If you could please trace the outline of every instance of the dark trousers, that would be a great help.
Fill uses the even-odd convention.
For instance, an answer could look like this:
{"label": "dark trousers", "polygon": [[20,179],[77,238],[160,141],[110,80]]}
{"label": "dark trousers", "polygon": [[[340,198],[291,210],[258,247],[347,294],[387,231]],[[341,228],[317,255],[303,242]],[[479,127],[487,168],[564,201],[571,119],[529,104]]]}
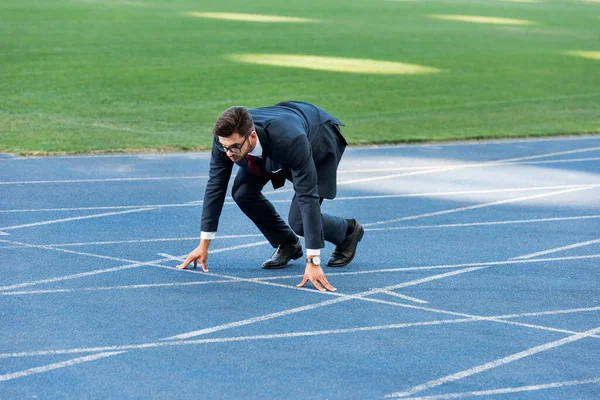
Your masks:
{"label": "dark trousers", "polygon": [[[269,177],[251,175],[246,169],[240,168],[235,179],[232,190],[232,197],[245,215],[249,217],[270,243],[275,248],[289,241],[290,237],[304,236],[304,232],[299,204],[294,194],[288,216],[289,225],[284,222],[271,203],[261,192],[263,188],[269,181]],[[321,213],[324,239],[336,245],[342,243],[345,239],[347,227],[347,220],[343,218]],[[322,197],[319,202],[322,203]]]}

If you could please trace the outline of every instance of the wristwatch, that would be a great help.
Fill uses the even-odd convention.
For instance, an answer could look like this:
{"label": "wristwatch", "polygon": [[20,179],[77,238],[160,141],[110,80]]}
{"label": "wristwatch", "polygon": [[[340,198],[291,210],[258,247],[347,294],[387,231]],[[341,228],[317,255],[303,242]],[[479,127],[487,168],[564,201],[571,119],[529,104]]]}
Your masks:
{"label": "wristwatch", "polygon": [[311,258],[307,258],[307,262],[310,263],[311,263],[316,266],[320,266],[321,262],[321,260],[319,256],[315,256]]}

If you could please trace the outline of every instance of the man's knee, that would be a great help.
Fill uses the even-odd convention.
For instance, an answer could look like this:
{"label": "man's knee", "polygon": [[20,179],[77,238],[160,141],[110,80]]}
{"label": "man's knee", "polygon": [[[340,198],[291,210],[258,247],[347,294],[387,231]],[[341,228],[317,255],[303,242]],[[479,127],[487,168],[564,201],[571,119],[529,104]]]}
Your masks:
{"label": "man's knee", "polygon": [[232,189],[231,195],[234,200],[238,205],[246,203],[250,200],[250,196],[247,190],[246,189],[245,185],[240,185],[238,186],[234,185]]}

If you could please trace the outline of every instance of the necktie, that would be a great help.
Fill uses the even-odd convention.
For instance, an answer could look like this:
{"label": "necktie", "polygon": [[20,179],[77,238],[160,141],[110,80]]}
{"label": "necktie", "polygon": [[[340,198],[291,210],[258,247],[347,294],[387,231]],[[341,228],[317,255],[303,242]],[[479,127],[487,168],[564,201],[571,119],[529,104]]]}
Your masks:
{"label": "necktie", "polygon": [[260,160],[257,160],[257,158],[248,154],[247,154],[245,158],[246,158],[249,172],[253,175],[260,176],[262,176],[262,172],[259,163]]}
{"label": "necktie", "polygon": [[[263,176],[262,159],[258,157],[253,156],[248,153],[245,157],[247,161],[248,171],[249,169],[250,174],[257,176]],[[274,190],[284,186],[286,178],[284,174],[272,174],[270,177]]]}

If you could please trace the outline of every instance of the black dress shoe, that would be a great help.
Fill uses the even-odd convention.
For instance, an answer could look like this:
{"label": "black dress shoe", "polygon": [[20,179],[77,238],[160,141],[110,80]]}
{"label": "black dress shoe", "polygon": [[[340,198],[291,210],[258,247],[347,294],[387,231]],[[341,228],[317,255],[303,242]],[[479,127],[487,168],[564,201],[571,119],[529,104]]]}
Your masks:
{"label": "black dress shoe", "polygon": [[364,234],[364,229],[358,222],[354,220],[354,230],[346,236],[345,241],[336,246],[326,265],[332,267],[341,267],[345,266],[351,262],[355,255],[357,246]]}
{"label": "black dress shoe", "polygon": [[266,261],[261,266],[266,269],[275,269],[284,268],[292,258],[295,260],[303,256],[302,246],[299,240],[296,244],[288,244],[280,245],[270,259]]}

